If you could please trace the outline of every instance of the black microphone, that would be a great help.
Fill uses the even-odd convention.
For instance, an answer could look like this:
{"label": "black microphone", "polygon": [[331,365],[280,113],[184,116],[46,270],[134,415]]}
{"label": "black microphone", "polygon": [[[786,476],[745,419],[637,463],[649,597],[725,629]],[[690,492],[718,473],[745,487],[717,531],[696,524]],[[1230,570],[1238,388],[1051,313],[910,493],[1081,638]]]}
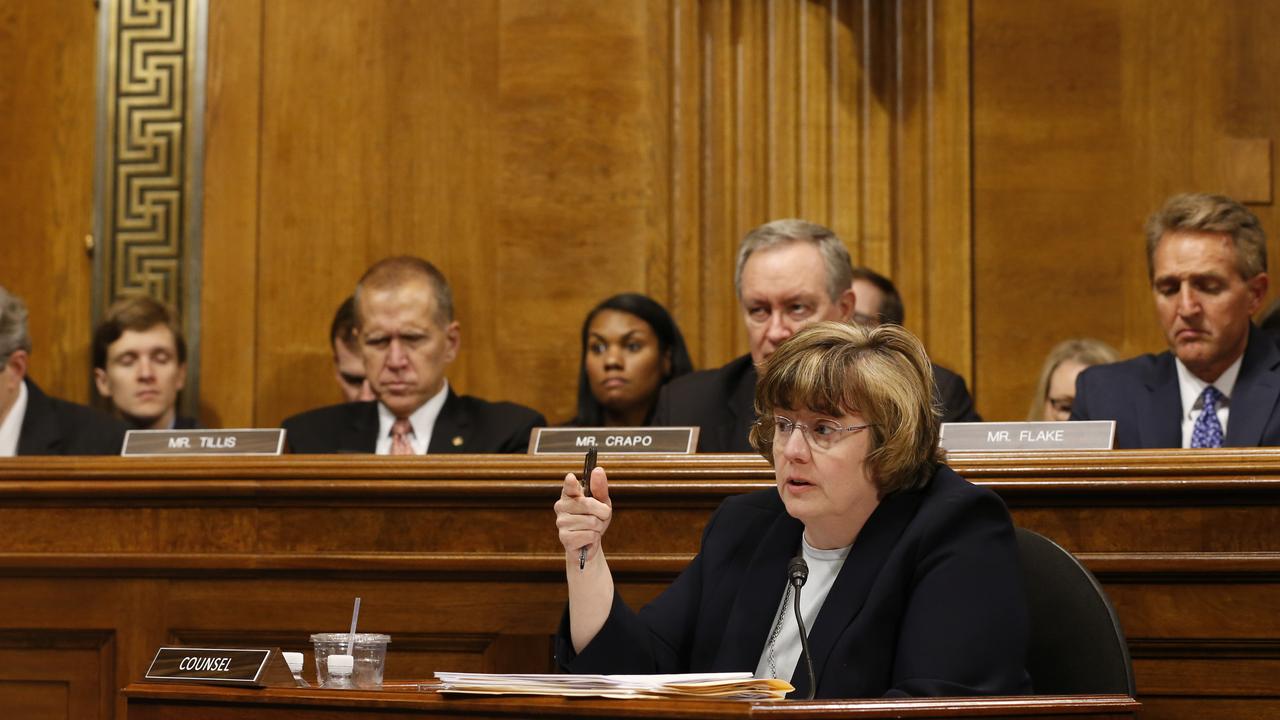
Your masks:
{"label": "black microphone", "polygon": [[788,578],[794,589],[794,609],[802,646],[802,653],[805,663],[809,680],[808,695],[806,699],[812,700],[815,696],[816,686],[816,680],[807,639],[807,633],[801,612],[800,597],[801,589],[808,579],[808,567],[802,553],[793,558],[788,564]]}

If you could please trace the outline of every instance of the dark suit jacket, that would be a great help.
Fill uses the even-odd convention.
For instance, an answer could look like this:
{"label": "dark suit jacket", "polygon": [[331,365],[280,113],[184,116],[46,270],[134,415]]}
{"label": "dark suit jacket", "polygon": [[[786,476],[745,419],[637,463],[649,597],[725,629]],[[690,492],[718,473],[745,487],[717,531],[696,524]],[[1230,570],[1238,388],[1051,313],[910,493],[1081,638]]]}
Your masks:
{"label": "dark suit jacket", "polygon": [[[1029,639],[1028,618],[1012,523],[1003,502],[993,492],[970,484],[943,465],[924,489],[887,496],[862,528],[809,633],[818,697],[924,696],[1028,693],[1031,688],[1025,665]],[[649,673],[754,671],[773,625],[784,590],[788,561],[798,553],[803,525],[787,514],[776,490],[770,489],[726,499],[706,526],[699,554],[667,590],[637,614],[617,596],[603,628],[579,655],[573,653],[566,614],[557,637],[557,659],[568,671],[582,673]],[[791,676],[799,697],[808,691],[802,657]]]}
{"label": "dark suit jacket", "polygon": [[[1156,355],[1148,354],[1118,363],[1087,368],[1078,376],[1071,420],[1116,420],[1115,446],[1122,449],[1143,448],[1178,448],[1182,446],[1181,419],[1183,412],[1174,355],[1167,351]],[[1232,395],[1224,446],[1245,447],[1280,445],[1280,352],[1271,336],[1251,326],[1244,356]]]}
{"label": "dark suit jacket", "polygon": [[[547,424],[542,415],[526,407],[506,402],[489,402],[470,396],[459,396],[451,389],[436,421],[427,453],[521,453],[527,451],[530,429]],[[286,440],[292,452],[313,454],[324,453],[375,453],[379,427],[377,403],[372,401],[339,404],[305,412],[286,419],[282,425],[287,431]]]}
{"label": "dark suit jacket", "polygon": [[25,378],[28,395],[26,412],[23,418],[16,455],[119,455],[123,442],[125,428],[123,424],[106,414],[88,407],[45,395],[30,378]]}
{"label": "dark suit jacket", "polygon": [[[754,452],[749,443],[750,428],[755,421],[754,396],[757,373],[750,355],[737,358],[719,369],[694,372],[673,380],[661,389],[652,421],[653,426],[697,426],[701,428],[698,444],[698,452],[747,453]],[[944,411],[943,422],[967,422],[980,420],[962,377],[935,364],[935,399],[942,404]]]}

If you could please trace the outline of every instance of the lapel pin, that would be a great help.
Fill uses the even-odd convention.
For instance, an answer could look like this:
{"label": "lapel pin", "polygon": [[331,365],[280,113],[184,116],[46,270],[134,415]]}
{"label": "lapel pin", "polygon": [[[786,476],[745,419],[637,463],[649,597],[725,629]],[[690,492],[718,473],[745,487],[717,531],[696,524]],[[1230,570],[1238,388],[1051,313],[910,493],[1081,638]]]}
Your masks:
{"label": "lapel pin", "polygon": [[451,442],[454,447],[459,447],[463,445],[464,441],[463,436],[454,436]]}

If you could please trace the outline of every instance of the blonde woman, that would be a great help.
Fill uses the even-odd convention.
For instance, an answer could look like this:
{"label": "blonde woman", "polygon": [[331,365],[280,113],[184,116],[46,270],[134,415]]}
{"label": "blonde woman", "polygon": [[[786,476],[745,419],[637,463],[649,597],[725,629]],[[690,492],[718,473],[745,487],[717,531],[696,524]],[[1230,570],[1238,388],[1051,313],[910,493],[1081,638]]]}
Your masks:
{"label": "blonde woman", "polygon": [[1103,341],[1091,338],[1076,338],[1061,342],[1052,349],[1046,358],[1041,370],[1028,415],[1029,421],[1069,421],[1075,397],[1076,377],[1087,367],[1120,361],[1119,353],[1111,346]]}

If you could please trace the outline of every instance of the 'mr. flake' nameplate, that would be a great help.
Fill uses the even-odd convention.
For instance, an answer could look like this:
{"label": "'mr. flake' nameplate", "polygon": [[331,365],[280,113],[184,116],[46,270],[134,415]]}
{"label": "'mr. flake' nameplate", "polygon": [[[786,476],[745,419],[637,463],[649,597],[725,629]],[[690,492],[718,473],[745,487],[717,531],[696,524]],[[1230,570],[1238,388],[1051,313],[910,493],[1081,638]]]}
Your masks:
{"label": "'mr. flake' nameplate", "polygon": [[296,684],[279,652],[274,649],[235,649],[180,647],[160,647],[144,677],[149,681],[168,681],[195,682],[260,687],[288,687]]}
{"label": "'mr. flake' nameplate", "polygon": [[1041,450],[1104,450],[1113,448],[1115,421],[1066,421],[1062,422],[1006,422],[944,423],[941,427],[941,446],[948,451],[1018,451]]}
{"label": "'mr. flake' nameplate", "polygon": [[645,454],[692,454],[696,451],[699,429],[695,427],[660,427],[608,428],[599,427],[595,428],[534,428],[529,448],[529,454],[578,454],[595,447],[599,452]]}
{"label": "'mr. flake' nameplate", "polygon": [[121,455],[126,456],[153,456],[157,455],[180,456],[209,455],[280,455],[283,450],[285,431],[281,429],[231,429],[227,430],[131,430],[127,432]]}

